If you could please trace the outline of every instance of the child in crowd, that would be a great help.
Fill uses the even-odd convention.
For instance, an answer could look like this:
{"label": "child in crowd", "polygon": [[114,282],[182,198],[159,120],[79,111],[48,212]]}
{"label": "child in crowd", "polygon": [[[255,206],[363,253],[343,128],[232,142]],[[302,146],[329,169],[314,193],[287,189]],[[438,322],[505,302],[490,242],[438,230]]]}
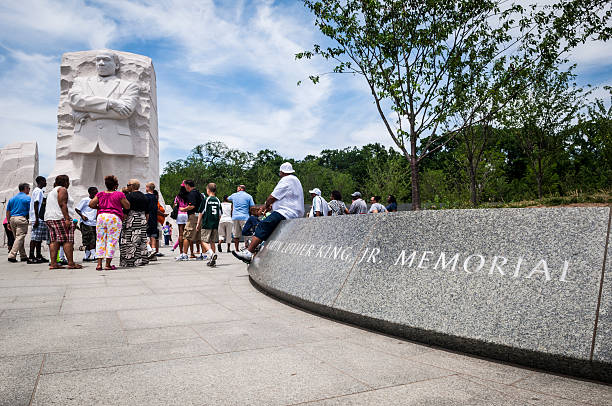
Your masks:
{"label": "child in crowd", "polygon": [[168,246],[170,244],[172,233],[172,227],[168,221],[167,220],[164,226],[163,225],[163,230],[164,242],[165,246]]}
{"label": "child in crowd", "polygon": [[212,258],[207,262],[207,266],[215,267],[217,257],[215,244],[218,240],[218,227],[221,215],[221,202],[216,196],[216,183],[208,183],[206,190],[208,197],[201,202],[196,230],[201,230],[201,240],[203,244],[203,249],[206,249],[206,256]]}

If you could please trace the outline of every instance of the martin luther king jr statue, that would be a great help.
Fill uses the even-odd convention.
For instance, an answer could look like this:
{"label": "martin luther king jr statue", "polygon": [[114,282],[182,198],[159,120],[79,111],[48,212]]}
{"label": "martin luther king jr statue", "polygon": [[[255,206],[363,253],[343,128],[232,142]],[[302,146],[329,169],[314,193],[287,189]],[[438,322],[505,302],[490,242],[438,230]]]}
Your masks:
{"label": "martin luther king jr statue", "polygon": [[[101,153],[109,156],[103,158],[103,167],[114,168],[112,161],[128,158],[133,155],[132,135],[128,119],[133,113],[138,101],[139,89],[137,85],[129,81],[119,79],[116,75],[119,69],[119,58],[112,52],[103,52],[96,55],[96,68],[99,76],[76,79],[68,94],[70,104],[74,111],[73,115],[75,124],[72,148],[72,153],[87,154],[83,158],[84,169],[92,167],[96,162],[91,162]],[[90,172],[84,171],[84,175]]]}
{"label": "martin luther king jr statue", "polygon": [[56,165],[51,177],[66,173],[71,179],[70,195],[74,198],[87,196],[87,187],[95,186],[104,191],[104,176],[112,174],[119,178],[121,187],[131,178],[137,178],[143,183],[150,181],[159,184],[158,144],[155,75],[151,60],[145,56],[107,50],[68,53],[63,55],[61,70],[61,93],[58,114],[58,133]]}

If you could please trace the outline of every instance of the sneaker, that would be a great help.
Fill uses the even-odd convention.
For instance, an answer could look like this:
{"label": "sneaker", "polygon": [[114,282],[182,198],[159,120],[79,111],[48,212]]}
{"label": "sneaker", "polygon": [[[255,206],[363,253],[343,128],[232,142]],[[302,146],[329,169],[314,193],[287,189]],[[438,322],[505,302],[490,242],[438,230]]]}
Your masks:
{"label": "sneaker", "polygon": [[163,253],[159,252],[158,252],[154,254],[156,255],[154,256],[161,257],[165,256]]}
{"label": "sneaker", "polygon": [[13,263],[17,263],[19,261],[15,258],[10,258],[9,256],[8,261]]}
{"label": "sneaker", "polygon": [[28,258],[26,262],[28,263],[26,264],[39,264],[40,262],[35,258]]}
{"label": "sneaker", "polygon": [[22,262],[26,262],[30,260],[28,257],[21,257],[20,260]]}
{"label": "sneaker", "polygon": [[204,254],[201,254],[195,258],[196,260],[201,261],[208,259],[208,256]]}
{"label": "sneaker", "polygon": [[222,247],[220,243],[218,243],[217,247],[219,252],[221,253],[222,251]]}
{"label": "sneaker", "polygon": [[242,250],[238,252],[232,250],[232,255],[238,259],[248,264],[250,264],[251,261],[253,257],[253,255],[250,251],[246,250]]}
{"label": "sneaker", "polygon": [[211,260],[207,262],[207,264],[206,265],[210,267],[216,267],[216,263],[217,255],[215,254],[213,254]]}
{"label": "sneaker", "polygon": [[187,254],[181,254],[174,259],[177,261],[187,261],[189,260],[189,256],[188,258]]}
{"label": "sneaker", "polygon": [[[48,263],[49,261],[49,260],[41,256],[42,257],[37,257],[36,260],[40,263]],[[92,259],[93,261],[93,258]]]}

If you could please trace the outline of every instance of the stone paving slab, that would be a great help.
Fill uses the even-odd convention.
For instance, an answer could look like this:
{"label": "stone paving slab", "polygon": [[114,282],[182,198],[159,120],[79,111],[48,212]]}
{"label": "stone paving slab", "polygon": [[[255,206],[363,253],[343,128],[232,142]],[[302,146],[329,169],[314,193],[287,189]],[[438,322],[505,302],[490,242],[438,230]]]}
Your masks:
{"label": "stone paving slab", "polygon": [[189,293],[177,294],[143,295],[110,297],[106,296],[91,298],[65,299],[62,306],[61,314],[97,312],[133,309],[150,309],[169,306],[180,306],[211,303],[211,301],[196,293]]}
{"label": "stone paving slab", "polygon": [[0,405],[20,406],[29,404],[41,366],[43,355],[24,355],[26,356],[4,357],[0,357]]}
{"label": "stone paving slab", "polygon": [[128,400],[133,404],[162,405],[280,405],[308,400],[316,396],[334,396],[363,390],[367,387],[350,377],[296,349],[290,348],[236,352],[178,360],[58,374],[42,375],[35,396],[34,405],[61,404],[65,405],[102,404],[114,404]]}
{"label": "stone paving slab", "polygon": [[76,348],[87,348],[105,346],[120,345],[126,343],[126,337],[118,318],[114,312],[101,312],[101,313],[43,316],[19,318],[1,318],[0,323],[0,356],[11,355],[34,354],[72,350]]}
{"label": "stone paving slab", "polygon": [[309,405],[326,406],[373,405],[412,405],[416,406],[427,405],[452,406],[478,406],[501,405],[515,406],[534,405],[559,406],[584,405],[583,404],[568,400],[526,393],[517,390],[509,391],[501,391],[493,390],[483,385],[477,385],[461,376],[449,376],[436,379],[396,386],[318,401],[305,403]]}
{"label": "stone paving slab", "polygon": [[81,271],[48,271],[46,267],[6,263],[6,251],[0,251],[0,405],[47,405],[112,405],[116,404],[179,405],[289,405],[297,404],[352,405],[389,404],[398,405],[604,405],[612,403],[612,387],[469,356],[369,331],[307,312],[263,294],[250,283],[245,266],[226,253],[220,255],[218,268],[212,270],[195,261],[177,263],[167,256],[149,267],[98,273],[90,263]]}

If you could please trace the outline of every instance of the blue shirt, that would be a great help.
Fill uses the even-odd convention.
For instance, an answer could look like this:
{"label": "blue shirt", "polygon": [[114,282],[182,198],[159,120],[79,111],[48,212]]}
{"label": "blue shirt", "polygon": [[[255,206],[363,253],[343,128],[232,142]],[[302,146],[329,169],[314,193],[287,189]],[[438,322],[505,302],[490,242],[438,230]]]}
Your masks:
{"label": "blue shirt", "polygon": [[233,202],[233,207],[232,220],[248,220],[250,216],[250,212],[249,211],[250,207],[255,205],[252,196],[244,191],[240,191],[235,193],[228,197],[228,200]]}
{"label": "blue shirt", "polygon": [[8,201],[7,209],[10,213],[11,217],[15,217],[20,216],[27,217],[29,216],[31,197],[22,192],[20,192]]}

